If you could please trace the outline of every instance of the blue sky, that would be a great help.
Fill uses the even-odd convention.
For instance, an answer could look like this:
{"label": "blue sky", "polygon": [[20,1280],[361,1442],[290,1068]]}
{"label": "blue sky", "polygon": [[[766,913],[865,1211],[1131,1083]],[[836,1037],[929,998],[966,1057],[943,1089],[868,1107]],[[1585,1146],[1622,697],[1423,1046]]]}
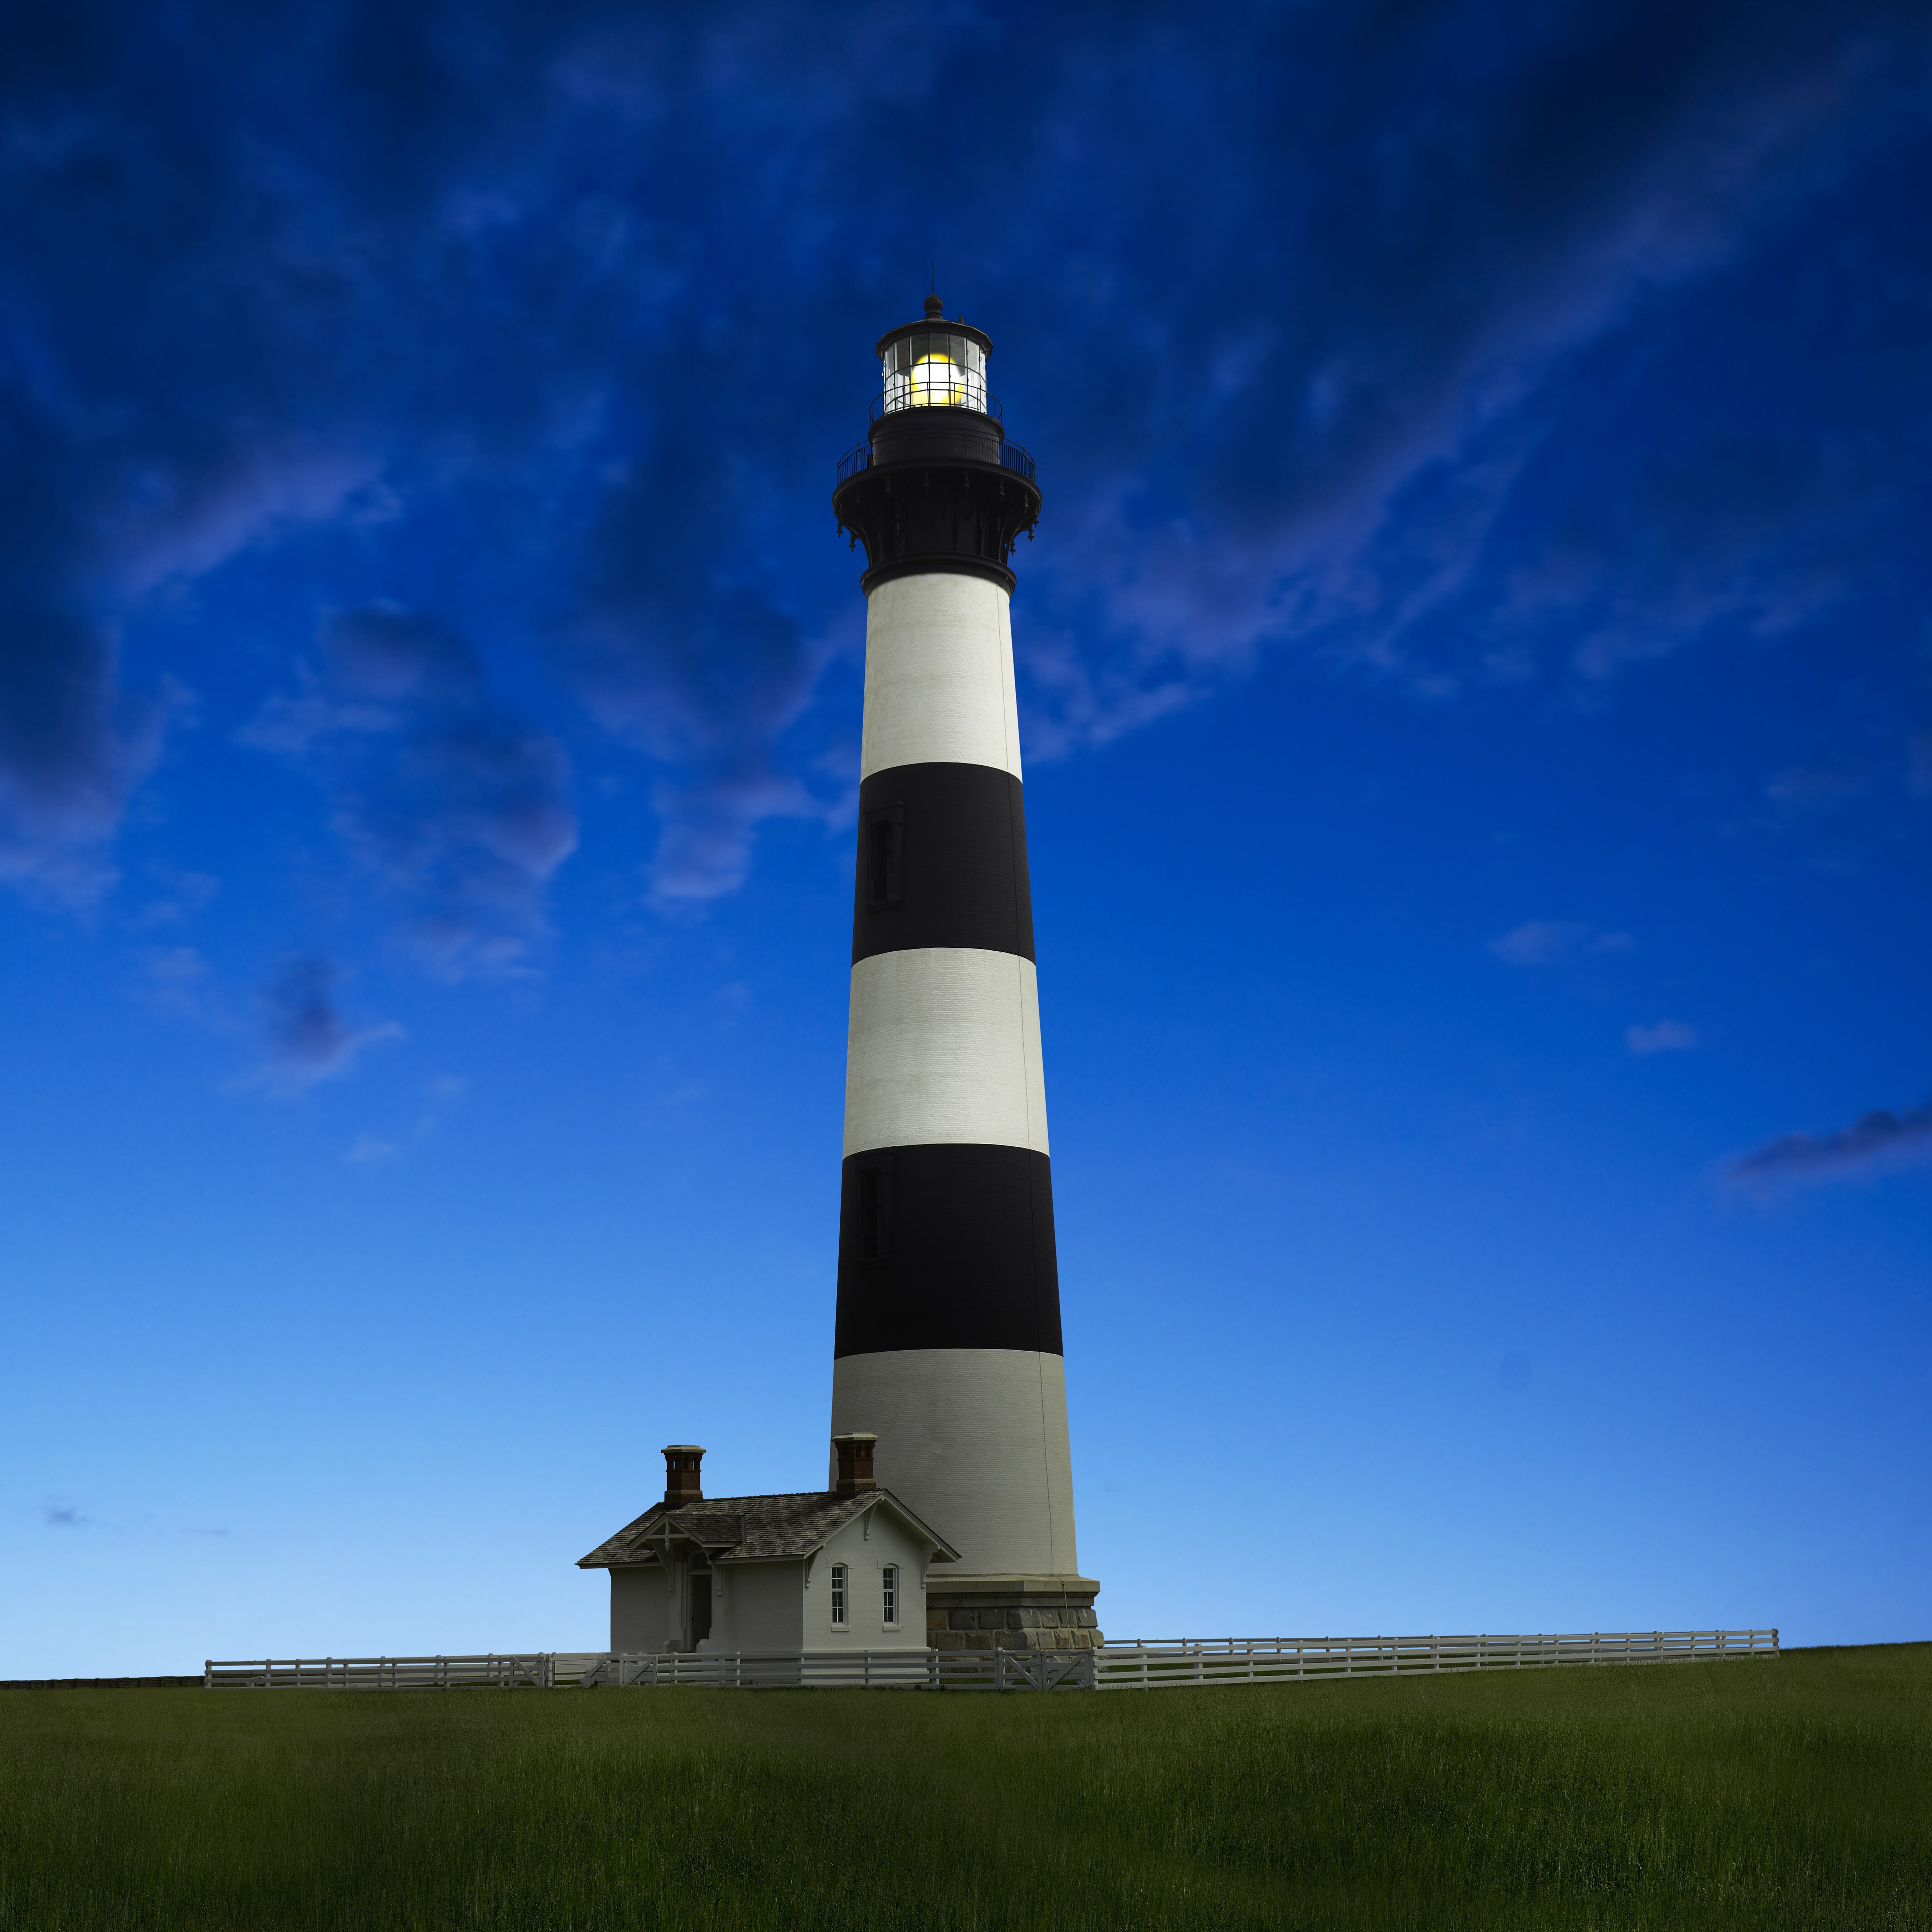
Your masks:
{"label": "blue sky", "polygon": [[1932,1368],[1932,22],[1908,4],[1600,4],[656,8],[466,4],[17,8],[0,93],[0,1676],[179,1669],[214,1655],[592,1646],[605,1604],[572,1561],[661,1490],[660,1443],[704,1442],[712,1492],[814,1486],[827,1415],[863,604],[828,506],[835,458],[863,432],[877,335],[940,292],[994,339],[991,378],[1046,496],[1015,607],[1082,1558],[1116,1635],[1780,1624],[1793,1642],[1928,1637],[1928,1368]]}

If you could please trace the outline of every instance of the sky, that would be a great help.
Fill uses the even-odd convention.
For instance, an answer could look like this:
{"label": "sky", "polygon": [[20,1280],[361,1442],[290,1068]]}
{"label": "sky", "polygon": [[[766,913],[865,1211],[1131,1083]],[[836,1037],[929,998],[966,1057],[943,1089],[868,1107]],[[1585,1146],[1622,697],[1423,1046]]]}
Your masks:
{"label": "sky", "polygon": [[873,341],[938,292],[994,340],[988,375],[1045,495],[1013,604],[1082,1558],[1115,1637],[1771,1627],[1793,1645],[1932,1638],[1932,15],[1876,0],[1310,0],[1276,6],[302,4],[19,0],[0,95],[0,1676],[188,1671],[211,1657],[596,1648],[605,1584],[574,1560],[662,1493],[661,1443],[703,1442],[710,1494],[818,1487],[827,1424],[865,608],[829,494],[877,388]]}

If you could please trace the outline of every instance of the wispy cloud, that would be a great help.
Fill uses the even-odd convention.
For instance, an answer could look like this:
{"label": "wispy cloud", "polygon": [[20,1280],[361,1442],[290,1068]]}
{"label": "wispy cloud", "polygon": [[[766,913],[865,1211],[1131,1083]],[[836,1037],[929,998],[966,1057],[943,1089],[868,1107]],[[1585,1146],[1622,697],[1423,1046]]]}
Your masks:
{"label": "wispy cloud", "polygon": [[1932,728],[1914,732],[1910,742],[1907,776],[1908,788],[1915,796],[1923,797],[1932,796]]}
{"label": "wispy cloud", "polygon": [[1814,810],[1858,795],[1870,788],[1870,773],[1861,766],[1828,762],[1792,765],[1780,770],[1766,784],[1766,794],[1774,802],[1790,811]]}
{"label": "wispy cloud", "polygon": [[[1909,367],[1921,325],[1910,299],[1838,303],[1732,418],[1684,308],[1808,219],[1870,260],[1910,248],[1914,215],[1846,188],[1923,139],[1932,32],[1921,9],[1794,0],[1578,0],[1521,22],[1482,5],[1226,6],[1177,29],[1162,10],[1045,10],[992,98],[973,86],[1013,26],[968,6],[921,16],[875,4],[823,14],[752,2],[622,17],[578,0],[504,0],[494,38],[425,32],[406,8],[362,14],[312,62],[265,35],[211,59],[190,30],[22,47],[7,74],[10,368],[0,455],[8,571],[0,599],[0,878],[80,900],[106,890],[116,826],[159,754],[167,698],[123,674],[122,632],[237,559],[327,527],[356,601],[460,554],[472,604],[511,640],[539,638],[594,720],[650,764],[658,902],[689,906],[736,886],[761,823],[841,808],[814,772],[813,700],[859,628],[851,577],[829,556],[824,463],[862,423],[866,339],[916,299],[902,265],[927,259],[936,206],[905,145],[974,146],[979,189],[940,211],[972,280],[956,297],[1026,328],[1008,399],[1012,427],[1051,454],[1048,541],[1026,554],[1030,742],[1051,752],[1136,730],[1291,649],[1430,697],[1539,679],[1576,694],[1707,637],[1785,635],[1852,594],[1891,507],[1911,497],[1921,417],[1904,382],[1845,386],[1840,368]],[[254,741],[320,764],[344,833],[401,898],[423,956],[448,974],[519,970],[572,838],[560,747],[476,685],[463,648],[440,650],[420,614],[362,602],[315,676],[259,718]],[[1804,304],[1795,274],[1752,326],[1772,333]],[[999,248],[971,242],[973,208],[998,206]],[[1803,419],[1830,382],[1834,435]]]}
{"label": "wispy cloud", "polygon": [[181,945],[146,949],[139,960],[143,997],[153,1008],[174,1017],[206,1024],[219,1024],[219,1012],[212,988],[212,973],[208,960],[197,947]]}
{"label": "wispy cloud", "polygon": [[[82,614],[58,610],[10,608],[0,599],[0,619],[9,632],[8,646],[0,652],[0,879],[46,899],[77,908],[98,902],[118,876],[107,849],[129,798],[158,758],[169,707],[163,695],[140,695],[117,688],[113,647],[103,627]],[[17,542],[22,533],[10,530],[6,542]]]}
{"label": "wispy cloud", "polygon": [[308,670],[298,689],[272,698],[242,734],[244,742],[289,758],[316,774],[332,794],[335,826],[359,861],[402,908],[404,936],[417,956],[442,977],[502,976],[526,973],[531,942],[544,930],[544,897],[553,874],[576,848],[578,829],[568,799],[569,763],[560,743],[490,701],[479,660],[469,643],[429,612],[382,604],[329,614],[321,626],[320,668]]}
{"label": "wispy cloud", "polygon": [[447,1112],[467,1091],[469,1082],[459,1076],[443,1074],[424,1082],[422,1090],[425,1103],[407,1130],[387,1135],[365,1131],[356,1137],[344,1156],[346,1164],[358,1166],[376,1166],[402,1158],[410,1149],[436,1133]]}
{"label": "wispy cloud", "polygon": [[799,620],[769,596],[739,584],[714,581],[703,568],[667,572],[660,562],[667,547],[696,560],[706,551],[710,492],[725,493],[730,464],[707,434],[677,452],[692,489],[674,509],[638,490],[614,490],[592,535],[592,555],[576,608],[557,634],[558,661],[600,724],[658,763],[664,772],[652,796],[662,829],[649,868],[650,896],[663,910],[692,907],[738,889],[748,872],[753,836],[761,823],[779,817],[826,818],[830,808],[776,760],[777,744],[808,706],[829,650],[808,643]]}
{"label": "wispy cloud", "polygon": [[1691,1050],[1698,1045],[1698,1035],[1692,1026],[1665,1018],[1648,1026],[1634,1024],[1627,1029],[1624,1037],[1630,1052],[1640,1056]]}
{"label": "wispy cloud", "polygon": [[1634,947],[1634,940],[1626,932],[1601,930],[1582,922],[1545,920],[1528,921],[1488,942],[1488,950],[1508,964],[1521,966],[1546,966],[1584,956],[1628,951]]}
{"label": "wispy cloud", "polygon": [[50,1502],[42,1505],[41,1514],[43,1522],[50,1528],[73,1529],[88,1527],[93,1520],[83,1514],[76,1505],[62,1502]]}
{"label": "wispy cloud", "polygon": [[220,890],[220,880],[212,875],[158,863],[148,868],[148,880],[154,896],[128,918],[129,926],[136,930],[185,925],[194,920],[214,899]]}
{"label": "wispy cloud", "polygon": [[352,1023],[344,1014],[335,997],[340,970],[326,959],[308,956],[291,958],[278,970],[264,991],[262,999],[265,1052],[262,1063],[246,1084],[260,1087],[279,1098],[298,1096],[316,1084],[344,1074],[364,1048],[380,1041],[401,1036],[402,1028],[394,1022]]}
{"label": "wispy cloud", "polygon": [[1864,1114],[1848,1127],[1815,1136],[1798,1132],[1779,1137],[1733,1160],[1726,1170],[1730,1180],[1748,1189],[1762,1189],[1781,1184],[1829,1182],[1932,1161],[1932,1103],[1900,1112],[1879,1108]]}

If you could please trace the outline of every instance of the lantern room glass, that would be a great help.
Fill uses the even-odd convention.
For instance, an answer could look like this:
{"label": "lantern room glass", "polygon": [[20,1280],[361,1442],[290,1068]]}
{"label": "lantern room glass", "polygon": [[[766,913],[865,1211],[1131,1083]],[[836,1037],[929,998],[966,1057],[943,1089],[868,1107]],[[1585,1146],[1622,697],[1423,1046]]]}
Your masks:
{"label": "lantern room glass", "polygon": [[882,351],[885,411],[890,412],[914,407],[958,407],[986,413],[987,406],[984,351],[976,340],[963,334],[934,329],[902,337]]}

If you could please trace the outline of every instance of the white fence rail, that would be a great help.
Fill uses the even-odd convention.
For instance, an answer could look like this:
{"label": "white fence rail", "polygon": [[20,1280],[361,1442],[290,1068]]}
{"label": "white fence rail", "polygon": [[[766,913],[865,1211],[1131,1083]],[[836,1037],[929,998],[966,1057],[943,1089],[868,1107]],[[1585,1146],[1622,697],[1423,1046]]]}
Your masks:
{"label": "white fence rail", "polygon": [[586,1688],[689,1684],[724,1688],[1094,1688],[1096,1652],[927,1651],[900,1650],[874,1652],[612,1654],[582,1673],[580,1681]]}
{"label": "white fence rail", "polygon": [[1098,1654],[1096,1688],[1104,1690],[1428,1673],[1573,1664],[1612,1665],[1774,1657],[1778,1654],[1778,1631],[1771,1629],[1738,1630],[1197,1640],[1174,1640],[1109,1645]]}
{"label": "white fence rail", "polygon": [[346,1690],[443,1689],[476,1687],[548,1688],[578,1681],[580,1671],[598,1660],[595,1652],[501,1654],[458,1656],[225,1660],[208,1660],[204,1666],[204,1688],[262,1689],[280,1688]]}
{"label": "white fence rail", "polygon": [[697,1686],[730,1688],[826,1688],[1144,1689],[1573,1665],[1615,1665],[1777,1657],[1780,1634],[1774,1630],[1503,1635],[1145,1640],[1088,1651],[1042,1652],[907,1650],[712,1653],[553,1653],[442,1657],[208,1660],[203,1678],[206,1688],[392,1690],[421,1688]]}

